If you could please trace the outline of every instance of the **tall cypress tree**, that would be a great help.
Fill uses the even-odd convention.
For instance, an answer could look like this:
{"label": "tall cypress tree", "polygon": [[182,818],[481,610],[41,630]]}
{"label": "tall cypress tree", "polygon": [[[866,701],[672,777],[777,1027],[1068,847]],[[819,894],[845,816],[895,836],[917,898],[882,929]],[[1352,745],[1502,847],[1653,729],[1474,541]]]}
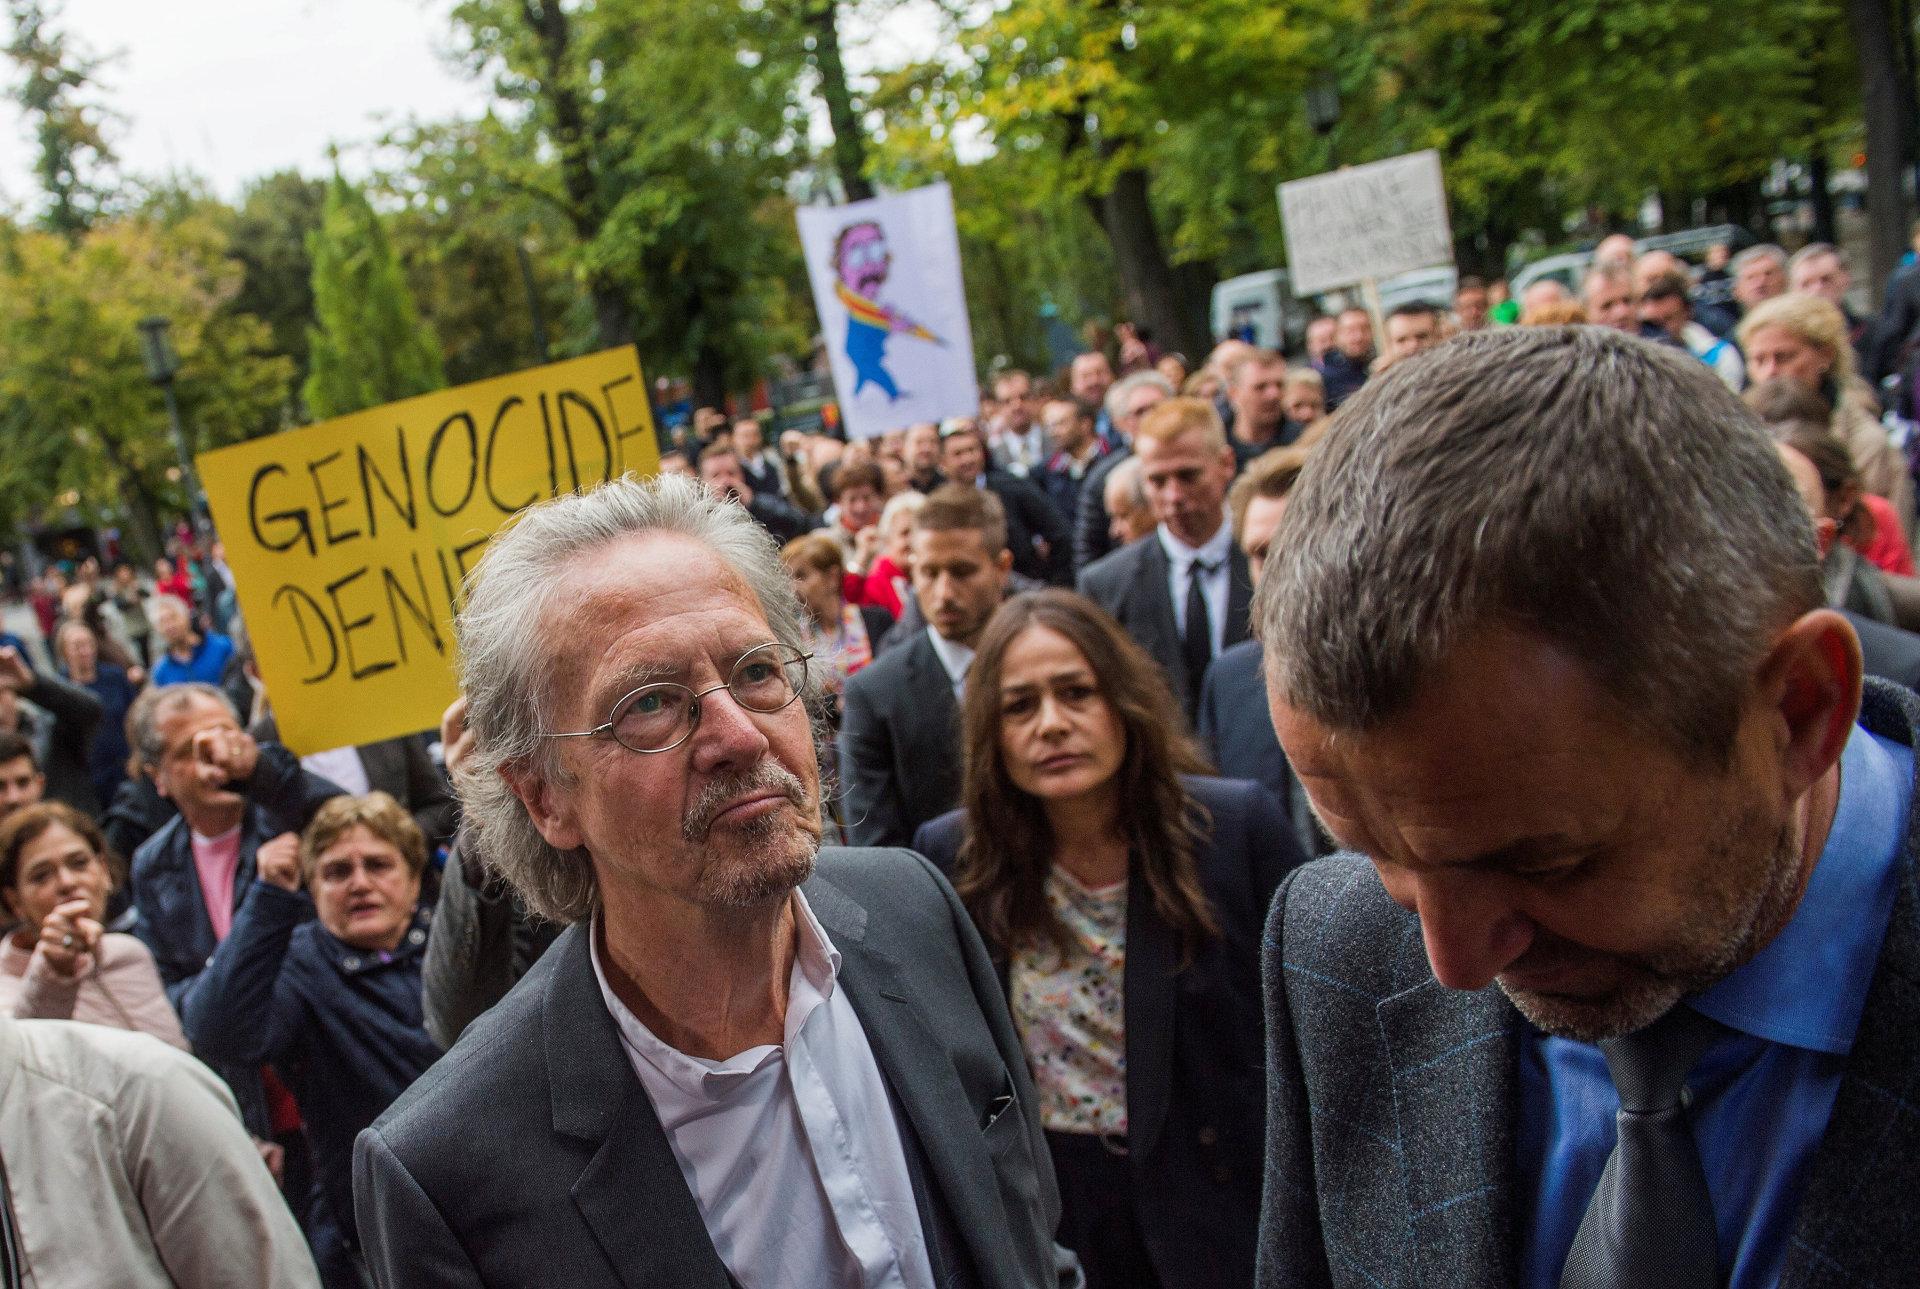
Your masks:
{"label": "tall cypress tree", "polygon": [[301,393],[310,414],[320,420],[441,388],[445,382],[440,346],[428,326],[420,319],[400,265],[380,220],[363,193],[336,173],[329,186],[320,227],[309,236],[315,325],[309,329],[310,368]]}

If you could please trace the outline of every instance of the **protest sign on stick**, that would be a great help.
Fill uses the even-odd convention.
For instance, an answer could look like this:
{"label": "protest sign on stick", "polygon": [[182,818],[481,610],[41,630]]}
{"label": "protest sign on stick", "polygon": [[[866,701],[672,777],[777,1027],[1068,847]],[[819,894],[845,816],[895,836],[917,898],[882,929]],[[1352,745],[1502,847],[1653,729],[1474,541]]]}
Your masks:
{"label": "protest sign on stick", "polygon": [[1428,150],[1281,184],[1278,193],[1287,248],[1291,290],[1300,297],[1389,277],[1402,272],[1452,262],[1453,248],[1439,154]]}
{"label": "protest sign on stick", "polygon": [[204,454],[196,462],[237,586],[238,599],[284,743],[300,754],[371,742],[433,728],[457,691],[452,621],[461,603],[462,583],[496,529],[532,502],[628,474],[647,476],[658,471],[658,450],[644,379],[633,349],[618,349],[409,399]]}
{"label": "protest sign on stick", "polygon": [[801,207],[797,212],[799,232],[836,389],[849,437],[868,438],[918,422],[978,414],[978,392],[950,188],[943,183],[835,207]]}

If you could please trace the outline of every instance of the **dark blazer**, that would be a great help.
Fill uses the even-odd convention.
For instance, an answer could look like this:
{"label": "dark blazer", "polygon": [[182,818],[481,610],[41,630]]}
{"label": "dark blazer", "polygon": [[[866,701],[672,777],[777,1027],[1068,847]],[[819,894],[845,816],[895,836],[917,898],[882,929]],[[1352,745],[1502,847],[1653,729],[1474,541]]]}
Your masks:
{"label": "dark blazer", "polygon": [[1245,640],[1228,648],[1211,663],[1203,683],[1195,727],[1221,777],[1253,780],[1269,790],[1287,811],[1295,840],[1308,858],[1330,853],[1334,848],[1316,823],[1303,791],[1278,743],[1269,712],[1262,671],[1263,650],[1258,640]]}
{"label": "dark blazer", "polygon": [[837,748],[843,812],[850,842],[858,846],[907,845],[918,825],[954,807],[959,799],[962,773],[958,707],[949,678],[923,629],[849,678],[843,691]]}
{"label": "dark blazer", "polygon": [[[562,1284],[573,1289],[725,1289],[730,1280],[642,1085],[635,1076],[591,967],[587,925],[572,926],[499,1006],[485,1016],[357,1142],[354,1184],[359,1231],[375,1280],[383,1289]],[[895,1101],[939,1282],[991,1289],[1079,1285],[1079,1267],[1052,1244],[1059,1202],[1023,1054],[986,952],[957,900],[929,863],[908,853],[826,848],[803,892],[842,959],[839,977]]]}
{"label": "dark blazer", "polygon": [[[1526,1198],[1515,1168],[1520,1016],[1496,986],[1473,992],[1444,989],[1432,976],[1416,917],[1391,902],[1366,859],[1343,854],[1302,868],[1283,885],[1271,913],[1265,943],[1269,1060],[1267,1179],[1258,1282],[1265,1289],[1487,1286],[1514,1284]],[[1911,1210],[1920,1182],[1920,1053],[1911,1038],[1920,1020],[1920,812],[1909,812],[1905,862],[1883,946],[1825,1135],[1813,1161],[1780,1281],[1781,1289],[1909,1284],[1920,1262],[1920,1227]],[[1861,720],[1875,734],[1911,745],[1920,741],[1920,697],[1878,680],[1869,680]]]}
{"label": "dark blazer", "polygon": [[1864,668],[1868,675],[1880,677],[1902,685],[1909,689],[1920,690],[1920,635],[1849,612],[1843,612],[1858,636],[1862,648]]}
{"label": "dark blazer", "polygon": [[1105,503],[1106,481],[1112,470],[1132,455],[1130,446],[1122,444],[1108,453],[1088,471],[1082,482],[1073,523],[1073,565],[1077,573],[1117,548],[1110,533],[1111,518]]}
{"label": "dark blazer", "polygon": [[35,672],[33,683],[19,696],[41,709],[37,714],[21,709],[20,734],[35,746],[46,781],[45,796],[69,805],[87,815],[97,817],[103,806],[96,792],[89,764],[92,741],[105,709],[100,699],[88,690],[47,672]]}
{"label": "dark blazer", "polygon": [[[191,833],[184,816],[177,814],[141,845],[132,857],[130,886],[138,915],[134,931],[152,953],[169,1001],[177,1014],[188,1014],[192,994],[218,946],[191,851]],[[284,832],[301,832],[325,801],[343,792],[330,781],[302,770],[293,754],[278,743],[262,743],[255,775],[241,789],[249,803],[243,817],[239,861],[233,888],[233,906],[237,915],[254,884],[256,851],[262,842]],[[266,1113],[256,1065],[215,1066],[232,1088],[250,1129],[256,1137],[267,1137]]]}
{"label": "dark blazer", "polygon": [[[1199,948],[1190,967],[1179,969],[1179,939],[1157,913],[1139,877],[1130,880],[1123,984],[1127,1082],[1128,1152],[1136,1218],[1164,1289],[1215,1289],[1252,1283],[1262,1176],[1261,1150],[1264,1128],[1260,939],[1268,905],[1281,879],[1302,861],[1276,800],[1256,783],[1187,776],[1185,785],[1212,817],[1211,840],[1198,856],[1201,881],[1221,927],[1222,937]],[[954,811],[920,828],[914,846],[951,874],[968,827],[963,811]],[[1006,962],[996,963],[1005,986]]]}
{"label": "dark blazer", "polygon": [[[984,487],[998,497],[1006,514],[1008,545],[1013,554],[1013,569],[1025,576],[1056,585],[1070,585],[1072,575],[1071,553],[1072,533],[1066,521],[1037,485],[1001,469],[989,469],[984,476]],[[1035,540],[1045,540],[1048,550],[1044,557],[1036,549]]]}
{"label": "dark blazer", "polygon": [[[1182,655],[1182,644],[1168,582],[1170,562],[1156,531],[1098,560],[1080,572],[1077,589],[1103,607],[1162,666],[1191,725],[1197,713],[1186,709],[1192,687]],[[1223,636],[1223,648],[1248,639],[1252,583],[1245,554],[1235,545],[1230,548],[1228,613]]]}

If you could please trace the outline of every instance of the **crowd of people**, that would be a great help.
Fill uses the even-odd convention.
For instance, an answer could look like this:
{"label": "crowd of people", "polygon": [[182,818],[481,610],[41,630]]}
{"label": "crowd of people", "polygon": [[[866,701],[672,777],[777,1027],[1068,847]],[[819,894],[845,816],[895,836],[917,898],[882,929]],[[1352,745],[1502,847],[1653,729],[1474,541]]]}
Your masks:
{"label": "crowd of people", "polygon": [[[154,567],[50,569],[24,588],[41,636],[0,647],[0,1201],[0,1284],[881,1286],[1734,1285],[1894,1282],[1920,1262],[1920,1240],[1856,1202],[1862,1189],[1900,1205],[1920,1093],[1906,985],[1920,941],[1909,815],[1920,649],[1914,484],[1897,381],[1912,338],[1888,342],[1920,269],[1872,324],[1852,316],[1839,252],[1759,246],[1700,271],[1622,237],[1603,241],[1578,293],[1548,279],[1520,296],[1463,277],[1454,300],[1315,318],[1298,359],[1231,338],[1193,365],[1129,328],[1048,380],[999,370],[974,415],[850,443],[700,411],[663,448],[660,473],[535,505],[495,539],[468,582],[458,625],[462,694],[433,734],[296,756],[283,746],[217,544]],[[1689,1053],[1666,1083],[1644,1075],[1670,1045]]]}

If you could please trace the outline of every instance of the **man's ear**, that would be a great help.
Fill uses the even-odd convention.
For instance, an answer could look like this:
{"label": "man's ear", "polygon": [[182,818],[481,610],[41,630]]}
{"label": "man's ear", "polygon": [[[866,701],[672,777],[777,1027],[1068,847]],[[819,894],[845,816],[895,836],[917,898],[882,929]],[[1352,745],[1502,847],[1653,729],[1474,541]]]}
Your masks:
{"label": "man's ear", "polygon": [[998,570],[1003,576],[1011,571],[1013,564],[1013,554],[1010,548],[1003,548],[996,557],[995,564]]}
{"label": "man's ear", "polygon": [[521,764],[502,765],[498,772],[526,810],[536,830],[551,845],[560,850],[574,850],[584,845],[584,839],[573,819],[571,793]]}
{"label": "man's ear", "polygon": [[1779,635],[1758,669],[1758,686],[1767,704],[1778,714],[1781,730],[1781,752],[1789,790],[1796,797],[1806,791],[1837,763],[1860,712],[1863,666],[1859,641],[1850,623],[1837,612],[1822,608],[1801,616]]}

